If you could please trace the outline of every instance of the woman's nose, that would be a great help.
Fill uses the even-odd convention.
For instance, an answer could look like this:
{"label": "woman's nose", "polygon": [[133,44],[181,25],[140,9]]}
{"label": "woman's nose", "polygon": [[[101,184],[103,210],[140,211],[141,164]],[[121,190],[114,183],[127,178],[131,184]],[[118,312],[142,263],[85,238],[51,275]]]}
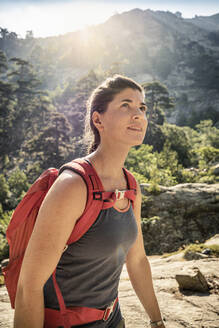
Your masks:
{"label": "woman's nose", "polygon": [[139,109],[135,109],[133,115],[132,113],[132,118],[135,119],[141,119],[144,115],[144,113]]}

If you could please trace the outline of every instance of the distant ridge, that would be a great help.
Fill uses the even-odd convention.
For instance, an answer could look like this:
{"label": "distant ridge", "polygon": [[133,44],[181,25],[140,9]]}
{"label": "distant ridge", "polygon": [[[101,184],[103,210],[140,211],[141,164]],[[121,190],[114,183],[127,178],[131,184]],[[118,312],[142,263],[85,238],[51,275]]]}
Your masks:
{"label": "distant ridge", "polygon": [[[173,13],[161,11],[145,10],[135,8],[129,11],[113,15],[104,23],[88,27],[82,30],[59,36],[45,38],[8,40],[0,40],[0,49],[4,49],[9,58],[17,56],[31,61],[34,66],[39,68],[42,57],[53,72],[50,77],[45,76],[48,89],[54,89],[57,85],[66,83],[67,79],[76,80],[91,70],[100,69],[106,70],[116,63],[119,72],[134,78],[141,83],[158,80],[165,84],[176,101],[176,112],[168,118],[169,122],[177,124],[184,124],[188,117],[199,116],[203,118],[213,118],[215,125],[219,119],[219,64],[218,60],[219,46],[219,13],[209,16],[197,16],[191,19],[184,19],[180,12]],[[46,66],[41,69],[46,74],[47,68]]]}

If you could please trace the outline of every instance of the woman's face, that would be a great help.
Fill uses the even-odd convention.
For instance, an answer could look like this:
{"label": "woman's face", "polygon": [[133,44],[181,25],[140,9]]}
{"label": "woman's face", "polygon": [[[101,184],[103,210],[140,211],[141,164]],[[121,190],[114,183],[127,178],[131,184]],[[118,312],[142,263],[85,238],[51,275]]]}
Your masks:
{"label": "woman's face", "polygon": [[140,91],[129,88],[122,91],[116,95],[112,101],[108,104],[107,109],[103,114],[99,114],[100,122],[98,129],[100,133],[101,138],[101,142],[104,141],[112,143],[116,146],[119,143],[128,144],[126,145],[132,146],[141,144],[143,142],[147,127],[148,123],[146,116],[146,112],[147,108],[144,102],[144,95]]}

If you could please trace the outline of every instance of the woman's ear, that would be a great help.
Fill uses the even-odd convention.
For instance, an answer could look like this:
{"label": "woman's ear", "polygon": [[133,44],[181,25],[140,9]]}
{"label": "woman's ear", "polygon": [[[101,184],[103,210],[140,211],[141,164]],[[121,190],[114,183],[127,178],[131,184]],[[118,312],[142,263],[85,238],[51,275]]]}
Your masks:
{"label": "woman's ear", "polygon": [[94,125],[98,130],[99,132],[103,130],[103,127],[101,115],[99,112],[95,111],[94,111],[92,115],[92,120]]}

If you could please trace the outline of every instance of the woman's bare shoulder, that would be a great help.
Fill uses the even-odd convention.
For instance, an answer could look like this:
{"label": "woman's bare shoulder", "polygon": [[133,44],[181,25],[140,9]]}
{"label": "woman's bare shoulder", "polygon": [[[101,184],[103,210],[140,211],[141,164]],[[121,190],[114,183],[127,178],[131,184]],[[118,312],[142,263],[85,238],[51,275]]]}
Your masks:
{"label": "woman's bare shoulder", "polygon": [[56,194],[58,197],[65,198],[80,195],[80,199],[83,200],[87,198],[87,187],[85,182],[83,178],[77,173],[68,169],[66,169],[60,174],[53,185],[49,191],[50,194],[51,192],[55,198]]}

